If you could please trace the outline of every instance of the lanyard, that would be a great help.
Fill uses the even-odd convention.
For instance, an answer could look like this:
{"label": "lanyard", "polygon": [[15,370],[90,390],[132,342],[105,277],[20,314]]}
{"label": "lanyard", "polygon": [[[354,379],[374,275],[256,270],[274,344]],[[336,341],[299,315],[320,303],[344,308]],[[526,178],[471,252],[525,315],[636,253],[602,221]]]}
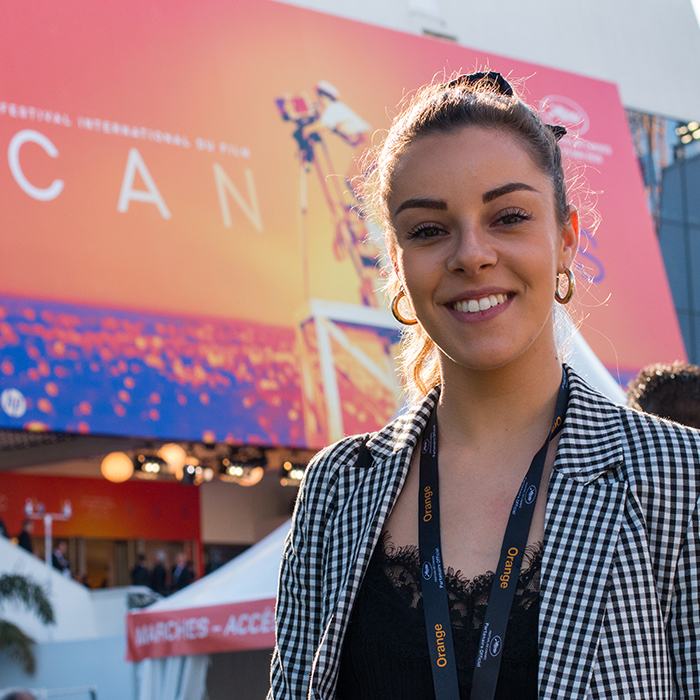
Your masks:
{"label": "lanyard", "polygon": [[[526,544],[537,499],[550,440],[562,429],[568,400],[567,377],[563,372],[552,425],[546,440],[533,459],[512,506],[481,632],[472,685],[471,700],[490,700],[494,697],[501,663],[503,645]],[[420,460],[419,520],[419,548],[421,565],[424,612],[436,700],[459,700],[459,689],[440,538],[437,412],[434,408],[424,432]]]}

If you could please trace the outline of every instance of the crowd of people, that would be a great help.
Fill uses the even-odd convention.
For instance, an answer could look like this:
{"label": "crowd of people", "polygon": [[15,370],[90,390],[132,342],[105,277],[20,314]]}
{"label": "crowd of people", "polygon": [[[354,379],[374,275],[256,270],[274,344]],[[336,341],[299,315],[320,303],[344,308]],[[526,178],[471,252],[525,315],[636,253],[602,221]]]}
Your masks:
{"label": "crowd of people", "polygon": [[[193,561],[189,560],[183,552],[179,552],[172,567],[168,568],[166,555],[164,551],[160,550],[156,553],[152,569],[148,568],[146,555],[142,553],[138,555],[136,564],[130,573],[131,585],[143,585],[164,596],[183,589],[192,583],[196,577]],[[51,557],[53,567],[63,575],[72,579],[71,566],[68,557],[68,543],[64,540],[58,540],[56,544]],[[25,519],[22,524],[22,529],[16,537],[17,545],[31,554],[35,554],[32,538],[34,530],[33,520]],[[0,536],[10,537],[4,522],[0,517]],[[206,574],[218,567],[214,556],[207,566]],[[76,579],[87,586],[87,575],[83,574]],[[104,586],[108,585],[105,578]]]}
{"label": "crowd of people", "polygon": [[139,554],[136,566],[131,570],[131,585],[149,586],[154,592],[164,596],[183,589],[192,583],[195,579],[194,563],[182,552],[177,554],[175,563],[169,571],[168,570],[165,552],[160,549],[156,554],[153,567],[148,570],[146,554]]}

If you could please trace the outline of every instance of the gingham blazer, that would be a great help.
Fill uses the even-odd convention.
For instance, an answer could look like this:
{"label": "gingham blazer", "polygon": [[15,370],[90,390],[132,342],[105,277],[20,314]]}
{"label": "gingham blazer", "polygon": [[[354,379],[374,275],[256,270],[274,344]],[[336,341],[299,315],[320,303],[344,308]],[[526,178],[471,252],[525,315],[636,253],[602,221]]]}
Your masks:
{"label": "gingham blazer", "polygon": [[[568,368],[570,393],[569,403],[548,490],[542,567],[539,627],[539,697],[543,699],[599,698],[653,700],[700,697],[700,571],[698,565],[700,518],[698,511],[700,464],[700,433],[611,403]],[[368,440],[372,467],[355,465],[363,436],[350,437],[320,452],[309,467],[298,498],[292,528],[284,546],[277,607],[277,646],[273,655],[269,700],[334,699],[342,642],[353,604],[380,533],[406,478],[414,448],[439,394],[435,389],[426,398]]]}

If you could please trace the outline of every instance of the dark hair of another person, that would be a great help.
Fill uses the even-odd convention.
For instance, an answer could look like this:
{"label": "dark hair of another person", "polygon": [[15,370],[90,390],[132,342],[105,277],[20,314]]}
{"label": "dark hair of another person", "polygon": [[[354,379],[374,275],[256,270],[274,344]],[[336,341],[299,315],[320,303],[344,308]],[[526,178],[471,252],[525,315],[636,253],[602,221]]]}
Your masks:
{"label": "dark hair of another person", "polygon": [[[363,199],[369,215],[385,230],[387,245],[390,250],[396,242],[387,203],[392,191],[394,172],[407,148],[418,139],[437,134],[451,135],[468,126],[504,132],[516,139],[552,184],[556,221],[563,228],[570,220],[569,204],[561,153],[556,132],[505,83],[509,92],[503,91],[503,85],[486,77],[478,81],[464,80],[465,76],[442,83],[427,85],[419,90],[393,122],[384,141],[369,154],[365,163],[366,177],[362,188]],[[400,363],[406,386],[415,399],[423,396],[439,382],[439,366],[435,345],[419,323],[404,330],[404,340]],[[391,300],[399,291],[401,284],[392,267],[387,269],[386,292]]]}
{"label": "dark hair of another person", "polygon": [[679,362],[668,364],[655,364],[644,368],[628,387],[628,405],[633,408],[695,428],[700,428],[700,367]]}
{"label": "dark hair of another person", "polygon": [[13,691],[8,694],[3,696],[1,700],[35,700],[35,696],[27,691]]}

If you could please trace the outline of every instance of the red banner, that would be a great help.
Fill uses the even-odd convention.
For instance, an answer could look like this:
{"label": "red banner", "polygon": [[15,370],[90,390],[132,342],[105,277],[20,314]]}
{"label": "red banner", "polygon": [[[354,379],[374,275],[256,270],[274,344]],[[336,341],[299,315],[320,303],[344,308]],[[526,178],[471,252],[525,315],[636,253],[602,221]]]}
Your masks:
{"label": "red banner", "polygon": [[[72,515],[68,521],[56,521],[53,526],[54,537],[86,537],[112,539],[145,539],[171,541],[200,540],[200,509],[198,489],[178,483],[135,480],[115,484],[103,479],[3,473],[0,482],[0,515],[12,536],[20,532],[26,501],[31,501],[35,510],[43,503],[46,513],[60,513],[66,500],[71,501]],[[38,524],[36,534],[43,534],[43,525]]]}
{"label": "red banner", "polygon": [[190,655],[272,648],[275,642],[274,613],[275,599],[260,600],[188,609],[130,613],[127,617],[127,661],[137,662],[147,658]]}

